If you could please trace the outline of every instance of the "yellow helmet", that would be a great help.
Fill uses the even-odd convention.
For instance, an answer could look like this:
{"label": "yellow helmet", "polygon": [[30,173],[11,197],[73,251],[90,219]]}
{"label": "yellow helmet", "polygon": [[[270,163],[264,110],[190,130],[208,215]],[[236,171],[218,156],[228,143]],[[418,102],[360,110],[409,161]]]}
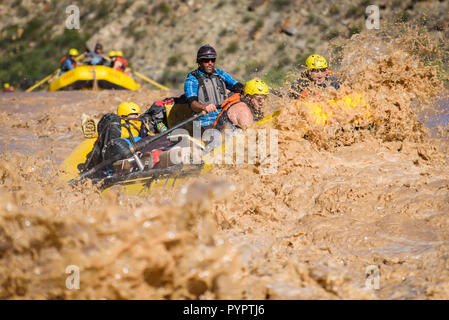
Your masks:
{"label": "yellow helmet", "polygon": [[71,50],[70,48],[69,55],[70,56],[77,56],[79,55],[77,49],[72,48]]}
{"label": "yellow helmet", "polygon": [[5,89],[7,89],[11,86],[10,85],[9,83],[5,83],[4,86]]}
{"label": "yellow helmet", "polygon": [[117,51],[116,54],[117,56],[122,57],[123,56],[123,52],[121,51]]}
{"label": "yellow helmet", "polygon": [[266,83],[260,79],[256,78],[253,79],[247,82],[244,88],[244,94],[247,95],[254,95],[258,94],[263,95],[268,95],[269,93],[269,89]]}
{"label": "yellow helmet", "polygon": [[127,116],[131,114],[140,114],[141,112],[140,108],[136,103],[132,102],[123,102],[118,106],[117,110],[117,114],[120,116]]}
{"label": "yellow helmet", "polygon": [[325,59],[325,58],[320,55],[316,54],[313,54],[308,57],[306,61],[306,65],[308,69],[320,69],[327,68],[327,63]]}
{"label": "yellow helmet", "polygon": [[113,57],[117,55],[117,52],[115,51],[110,51],[108,54],[109,57]]}

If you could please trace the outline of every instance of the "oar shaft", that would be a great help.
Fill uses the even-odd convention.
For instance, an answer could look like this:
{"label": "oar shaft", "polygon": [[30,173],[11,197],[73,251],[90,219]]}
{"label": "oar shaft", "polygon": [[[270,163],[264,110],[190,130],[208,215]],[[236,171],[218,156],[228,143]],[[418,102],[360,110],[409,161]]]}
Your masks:
{"label": "oar shaft", "polygon": [[31,87],[26,90],[26,92],[30,92],[34,90],[34,89],[38,87],[53,76],[53,73],[51,74],[40,81]]}
{"label": "oar shaft", "polygon": [[86,53],[82,53],[82,54],[76,57],[75,60],[75,61],[79,61],[81,59],[85,57]]}
{"label": "oar shaft", "polygon": [[177,129],[180,128],[186,124],[195,120],[205,115],[205,111],[202,112],[197,114],[196,114],[190,118],[163,132],[147,140],[140,140],[130,147],[132,152],[136,152],[141,150],[153,142],[167,135]]}
{"label": "oar shaft", "polygon": [[142,74],[136,71],[133,72],[133,73],[140,78],[150,83],[163,90],[169,91],[170,89],[160,84],[155,81],[150,79]]}

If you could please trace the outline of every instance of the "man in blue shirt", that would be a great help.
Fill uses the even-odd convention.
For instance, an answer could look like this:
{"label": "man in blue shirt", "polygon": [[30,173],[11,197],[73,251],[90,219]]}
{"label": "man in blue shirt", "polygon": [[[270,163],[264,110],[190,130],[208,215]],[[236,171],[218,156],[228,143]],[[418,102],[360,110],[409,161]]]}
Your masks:
{"label": "man in blue shirt", "polygon": [[95,47],[95,48],[94,52],[91,52],[87,53],[86,58],[89,59],[90,59],[87,63],[87,64],[92,65],[104,65],[106,61],[106,60],[102,52],[102,45],[99,43],[97,43]]}
{"label": "man in blue shirt", "polygon": [[212,126],[219,113],[222,104],[229,96],[228,91],[243,93],[244,86],[225,72],[219,69],[214,69],[217,54],[214,48],[208,44],[200,47],[197,53],[197,57],[198,69],[190,73],[185,80],[184,89],[188,104],[194,112],[200,112],[204,110],[208,113],[199,119],[201,127],[204,130]]}

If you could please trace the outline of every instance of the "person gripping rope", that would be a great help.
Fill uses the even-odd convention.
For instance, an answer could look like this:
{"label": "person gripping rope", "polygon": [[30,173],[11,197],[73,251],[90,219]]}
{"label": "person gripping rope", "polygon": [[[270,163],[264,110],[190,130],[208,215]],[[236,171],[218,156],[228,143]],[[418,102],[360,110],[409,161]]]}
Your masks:
{"label": "person gripping rope", "polygon": [[309,93],[309,88],[311,85],[315,85],[321,88],[334,87],[337,91],[340,87],[340,83],[339,79],[334,76],[332,72],[328,68],[327,61],[321,55],[315,54],[311,54],[306,60],[306,70],[301,74],[301,78],[296,80],[292,83],[291,88],[289,95],[292,98],[298,99],[307,97]]}

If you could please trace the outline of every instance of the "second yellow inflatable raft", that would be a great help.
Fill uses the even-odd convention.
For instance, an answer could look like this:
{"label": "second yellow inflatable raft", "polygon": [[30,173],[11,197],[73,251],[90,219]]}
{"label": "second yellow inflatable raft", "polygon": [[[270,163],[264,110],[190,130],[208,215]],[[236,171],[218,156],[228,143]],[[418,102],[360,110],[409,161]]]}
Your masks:
{"label": "second yellow inflatable raft", "polygon": [[133,78],[120,71],[114,69],[106,66],[95,66],[83,65],[64,73],[58,77],[50,84],[48,89],[49,91],[68,90],[80,90],[87,89],[87,90],[95,88],[95,86],[99,89],[110,89],[133,90],[137,90],[140,86]]}

